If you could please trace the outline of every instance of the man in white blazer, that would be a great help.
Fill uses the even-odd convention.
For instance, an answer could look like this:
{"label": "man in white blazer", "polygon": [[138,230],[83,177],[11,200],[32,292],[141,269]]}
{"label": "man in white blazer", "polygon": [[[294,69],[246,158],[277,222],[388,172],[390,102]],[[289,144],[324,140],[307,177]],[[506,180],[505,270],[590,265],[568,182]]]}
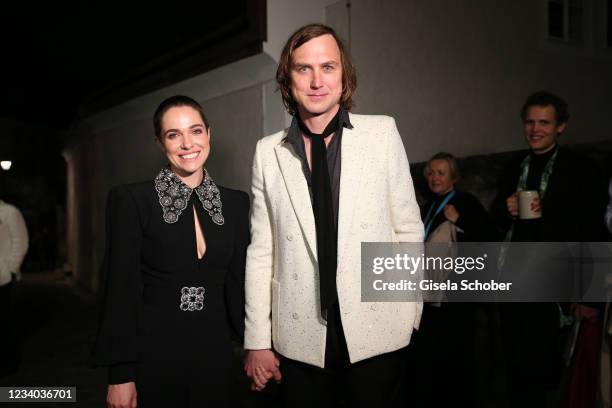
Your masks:
{"label": "man in white blazer", "polygon": [[252,190],[254,197],[251,224],[252,241],[247,253],[246,292],[245,369],[255,388],[262,389],[271,377],[282,380],[284,404],[291,407],[336,406],[338,398],[344,398],[346,406],[388,407],[392,393],[398,388],[403,368],[403,354],[414,328],[418,328],[422,307],[419,302],[361,302],[361,242],[423,242],[423,228],[405,151],[393,117],[348,114],[356,84],[355,71],[345,47],[332,29],[321,24],[311,24],[296,31],[284,46],[277,73],[277,79],[286,109],[295,117],[290,128],[262,139],[257,144],[253,166]]}

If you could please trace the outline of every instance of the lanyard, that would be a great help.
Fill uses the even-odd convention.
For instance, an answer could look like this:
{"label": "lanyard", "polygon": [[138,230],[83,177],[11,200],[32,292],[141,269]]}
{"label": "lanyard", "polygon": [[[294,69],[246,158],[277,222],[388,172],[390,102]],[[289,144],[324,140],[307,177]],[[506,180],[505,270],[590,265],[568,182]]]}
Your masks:
{"label": "lanyard", "polygon": [[[424,222],[425,226],[425,231],[424,240],[426,241],[428,237],[430,229],[436,216],[442,211],[445,206],[455,194],[457,192],[453,190],[453,191],[449,193],[445,198],[439,205],[437,209],[434,214],[433,211],[435,206],[435,200],[431,205]],[[432,215],[433,212],[433,216]]]}
{"label": "lanyard", "polygon": [[[551,176],[554,164],[558,153],[558,148],[548,161],[543,171],[540,181],[539,190],[540,199],[542,202],[547,189],[550,176]],[[531,155],[529,155],[522,161],[521,166],[522,170],[517,187],[517,191],[522,191],[526,189],[528,175],[529,171],[529,167],[531,162]]]}

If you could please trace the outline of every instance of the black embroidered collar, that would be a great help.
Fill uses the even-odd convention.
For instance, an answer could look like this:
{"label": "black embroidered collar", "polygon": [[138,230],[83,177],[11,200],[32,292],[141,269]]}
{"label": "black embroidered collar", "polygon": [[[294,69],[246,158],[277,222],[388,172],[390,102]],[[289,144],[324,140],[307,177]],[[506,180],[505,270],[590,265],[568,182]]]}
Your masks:
{"label": "black embroidered collar", "polygon": [[220,191],[207,171],[204,168],[204,176],[201,184],[193,189],[186,185],[173,171],[168,168],[163,168],[159,173],[155,179],[155,188],[159,197],[159,202],[162,207],[164,222],[171,224],[177,222],[180,215],[187,206],[194,189],[198,197],[204,208],[209,214],[216,225],[224,225],[224,218],[222,212],[222,204],[220,196]]}

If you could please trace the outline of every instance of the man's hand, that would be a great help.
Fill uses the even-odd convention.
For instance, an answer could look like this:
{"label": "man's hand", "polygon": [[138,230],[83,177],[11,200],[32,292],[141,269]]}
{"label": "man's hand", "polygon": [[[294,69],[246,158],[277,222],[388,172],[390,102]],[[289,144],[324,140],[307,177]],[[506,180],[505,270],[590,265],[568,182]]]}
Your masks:
{"label": "man's hand", "polygon": [[514,218],[518,217],[519,212],[518,199],[518,193],[515,192],[514,194],[507,198],[506,202],[508,211],[510,215]]}
{"label": "man's hand", "polygon": [[115,384],[111,384],[108,386],[107,397],[107,408],[137,408],[137,396],[136,387],[134,382],[128,382],[130,383]]}
{"label": "man's hand", "polygon": [[450,204],[447,204],[444,208],[444,215],[446,219],[454,224],[457,220],[459,218],[459,214],[454,205]]}
{"label": "man's hand", "polygon": [[251,388],[260,392],[265,387],[269,379],[273,378],[279,383],[282,377],[279,367],[280,362],[274,353],[271,349],[266,349],[264,350],[249,350],[245,358],[244,367],[246,374],[253,382]]}

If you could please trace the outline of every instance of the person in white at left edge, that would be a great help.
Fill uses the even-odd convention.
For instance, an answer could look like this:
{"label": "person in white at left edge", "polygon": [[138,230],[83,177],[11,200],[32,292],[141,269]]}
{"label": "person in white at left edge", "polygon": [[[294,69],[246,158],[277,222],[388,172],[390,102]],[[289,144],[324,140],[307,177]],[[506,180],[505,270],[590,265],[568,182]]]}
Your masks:
{"label": "person in white at left edge", "polygon": [[400,385],[405,351],[413,331],[419,324],[422,307],[420,302],[361,302],[361,242],[423,242],[423,228],[404,147],[393,118],[386,116],[368,116],[349,113],[356,84],[355,73],[349,54],[336,33],[326,25],[312,24],[301,28],[288,39],[281,56],[276,76],[284,103],[293,120],[289,128],[260,140],[257,145],[253,165],[252,190],[254,198],[251,220],[251,243],[247,252],[246,280],[245,369],[255,389],[262,389],[272,377],[281,382],[284,405],[294,407],[336,407],[342,398],[346,407],[366,406],[370,408],[388,406]]}

